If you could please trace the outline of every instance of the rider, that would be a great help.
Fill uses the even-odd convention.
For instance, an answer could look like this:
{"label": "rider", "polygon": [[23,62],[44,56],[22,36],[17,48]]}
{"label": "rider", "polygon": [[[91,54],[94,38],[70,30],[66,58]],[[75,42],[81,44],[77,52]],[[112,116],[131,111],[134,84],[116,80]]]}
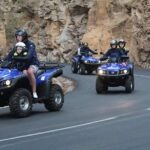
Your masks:
{"label": "rider", "polygon": [[79,48],[77,50],[77,55],[80,56],[81,54],[81,50],[84,45],[84,43],[82,42],[79,43]]}
{"label": "rider", "polygon": [[124,55],[127,55],[128,51],[125,47],[126,45],[126,41],[122,39],[121,38],[118,42],[119,49],[121,50]]}
{"label": "rider", "polygon": [[108,51],[104,54],[103,58],[106,58],[111,57],[112,58],[113,57],[120,58],[123,54],[122,50],[121,52],[120,49],[117,48],[117,46],[118,42],[116,40],[112,40],[110,43],[110,49],[108,49]]}
{"label": "rider", "polygon": [[18,65],[19,63],[19,69],[22,71],[27,68],[28,58],[28,54],[26,46],[23,42],[20,42],[16,43],[16,44],[13,50],[11,59],[14,60],[15,60],[15,64]]}
{"label": "rider", "polygon": [[[18,29],[20,30],[17,30],[15,34],[16,40],[18,42],[23,42],[25,45],[27,49],[29,54],[28,63],[26,65],[26,69],[24,70],[23,71],[24,74],[27,75],[28,78],[31,85],[33,94],[33,98],[38,98],[38,96],[36,90],[36,84],[35,73],[36,73],[38,69],[39,63],[37,56],[37,54],[35,48],[35,44],[29,40],[28,41],[28,36],[27,32],[23,29]],[[12,59],[12,55],[14,51],[13,49],[8,55],[5,60],[11,61]]]}
{"label": "rider", "polygon": [[79,48],[78,49],[79,63],[80,63],[82,56],[86,56],[90,54],[88,53],[96,54],[98,53],[92,50],[88,47],[88,43],[84,42],[86,43],[81,43]]}
{"label": "rider", "polygon": [[82,47],[80,49],[80,55],[84,56],[85,55],[89,55],[89,53],[96,54],[98,53],[92,50],[88,47],[88,43],[83,43]]}
{"label": "rider", "polygon": [[20,42],[16,43],[15,47],[15,51],[14,56],[20,55],[25,49],[26,51],[26,46],[23,42]]}

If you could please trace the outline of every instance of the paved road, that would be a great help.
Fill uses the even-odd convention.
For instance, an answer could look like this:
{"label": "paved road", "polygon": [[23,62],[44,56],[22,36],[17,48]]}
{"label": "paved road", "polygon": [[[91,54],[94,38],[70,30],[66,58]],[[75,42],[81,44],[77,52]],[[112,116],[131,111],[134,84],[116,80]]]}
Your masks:
{"label": "paved road", "polygon": [[77,81],[77,88],[72,92],[66,95],[64,107],[60,112],[50,113],[46,111],[43,105],[35,105],[32,116],[28,117],[29,118],[17,119],[11,118],[8,108],[0,109],[0,150],[38,150],[109,150],[150,150],[150,129],[149,131],[150,120],[150,71],[136,69],[135,74],[135,92],[131,94],[126,94],[123,88],[110,89],[109,94],[97,95],[95,89],[95,84],[96,76],[92,75],[83,76],[79,75],[75,75],[71,73],[69,66],[67,66],[64,70],[66,76],[73,78]]}

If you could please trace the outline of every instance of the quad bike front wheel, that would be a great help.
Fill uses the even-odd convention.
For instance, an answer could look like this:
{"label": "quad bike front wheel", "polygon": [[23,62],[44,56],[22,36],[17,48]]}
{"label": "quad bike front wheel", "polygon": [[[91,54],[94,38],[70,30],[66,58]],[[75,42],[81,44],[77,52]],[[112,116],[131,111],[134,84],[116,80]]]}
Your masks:
{"label": "quad bike front wheel", "polygon": [[85,65],[81,63],[79,67],[79,74],[81,74],[81,75],[85,74]]}
{"label": "quad bike front wheel", "polygon": [[77,73],[78,71],[78,70],[77,66],[75,62],[72,62],[71,68],[72,72],[73,73]]}
{"label": "quad bike front wheel", "polygon": [[129,76],[126,81],[125,83],[125,87],[126,93],[132,93],[133,90],[134,92],[134,80],[133,76]]}
{"label": "quad bike front wheel", "polygon": [[10,110],[13,116],[16,117],[26,117],[30,115],[32,110],[32,98],[31,94],[27,89],[21,88],[19,89],[17,89],[11,96],[9,100],[9,104]]}
{"label": "quad bike front wheel", "polygon": [[108,91],[108,87],[104,81],[103,81],[98,77],[97,76],[96,83],[96,90],[97,94],[104,93],[106,93]]}
{"label": "quad bike front wheel", "polygon": [[55,84],[53,84],[51,85],[50,94],[50,98],[44,101],[45,108],[49,111],[60,111],[61,107],[62,108],[64,101],[64,95],[62,89],[59,85]]}
{"label": "quad bike front wheel", "polygon": [[93,70],[89,69],[87,71],[88,74],[92,74]]}

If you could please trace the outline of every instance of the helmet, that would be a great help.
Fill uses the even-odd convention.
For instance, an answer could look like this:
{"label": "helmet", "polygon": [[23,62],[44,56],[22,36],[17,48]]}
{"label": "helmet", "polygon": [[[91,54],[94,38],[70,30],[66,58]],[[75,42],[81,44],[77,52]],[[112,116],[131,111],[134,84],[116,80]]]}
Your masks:
{"label": "helmet", "polygon": [[20,29],[16,31],[15,36],[17,37],[18,36],[22,36],[24,41],[26,39],[28,38],[28,34],[27,34],[26,30],[22,29]]}
{"label": "helmet", "polygon": [[20,42],[16,43],[15,47],[21,47],[25,49],[26,47],[26,46],[23,42]]}
{"label": "helmet", "polygon": [[22,55],[27,55],[27,52],[25,52],[26,48],[26,45],[22,42],[18,42],[15,46],[15,50],[16,50],[14,54],[14,56],[18,56],[19,55],[22,53],[24,54]]}
{"label": "helmet", "polygon": [[126,44],[126,41],[122,39],[121,38],[118,42],[118,44],[122,43]]}
{"label": "helmet", "polygon": [[79,44],[80,47],[84,46],[84,44],[85,43],[81,42]]}
{"label": "helmet", "polygon": [[119,48],[121,43],[125,45],[122,47],[125,47],[126,43],[127,42],[122,39],[121,38],[118,42]]}
{"label": "helmet", "polygon": [[113,46],[111,45],[116,45],[117,48],[117,41],[116,40],[112,40],[110,43],[111,48]]}

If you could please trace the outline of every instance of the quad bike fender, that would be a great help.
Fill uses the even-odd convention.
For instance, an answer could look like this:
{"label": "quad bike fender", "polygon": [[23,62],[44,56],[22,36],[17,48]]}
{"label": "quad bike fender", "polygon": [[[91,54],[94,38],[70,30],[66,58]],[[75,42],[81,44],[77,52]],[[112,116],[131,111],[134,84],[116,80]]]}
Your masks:
{"label": "quad bike fender", "polygon": [[77,57],[73,57],[72,60],[72,62],[77,63],[78,62],[78,58]]}
{"label": "quad bike fender", "polygon": [[22,88],[20,87],[25,88],[30,88],[30,86],[28,78],[25,76],[20,76],[20,77],[13,79],[9,79],[11,82],[11,84],[7,86],[6,84],[5,86],[3,82],[3,86],[0,87],[1,92],[3,90],[14,90],[16,88]]}
{"label": "quad bike fender", "polygon": [[[62,75],[63,73],[62,69],[58,68],[60,69],[58,69],[52,74],[50,75],[52,76],[48,76],[50,77],[41,84],[43,85],[40,85],[39,90],[39,91],[41,94],[39,95],[43,95],[41,96],[46,98],[44,99],[48,99],[50,96],[51,85],[54,83],[56,83],[54,79],[57,78],[57,77]],[[60,84],[58,83],[57,83],[58,85]]]}

